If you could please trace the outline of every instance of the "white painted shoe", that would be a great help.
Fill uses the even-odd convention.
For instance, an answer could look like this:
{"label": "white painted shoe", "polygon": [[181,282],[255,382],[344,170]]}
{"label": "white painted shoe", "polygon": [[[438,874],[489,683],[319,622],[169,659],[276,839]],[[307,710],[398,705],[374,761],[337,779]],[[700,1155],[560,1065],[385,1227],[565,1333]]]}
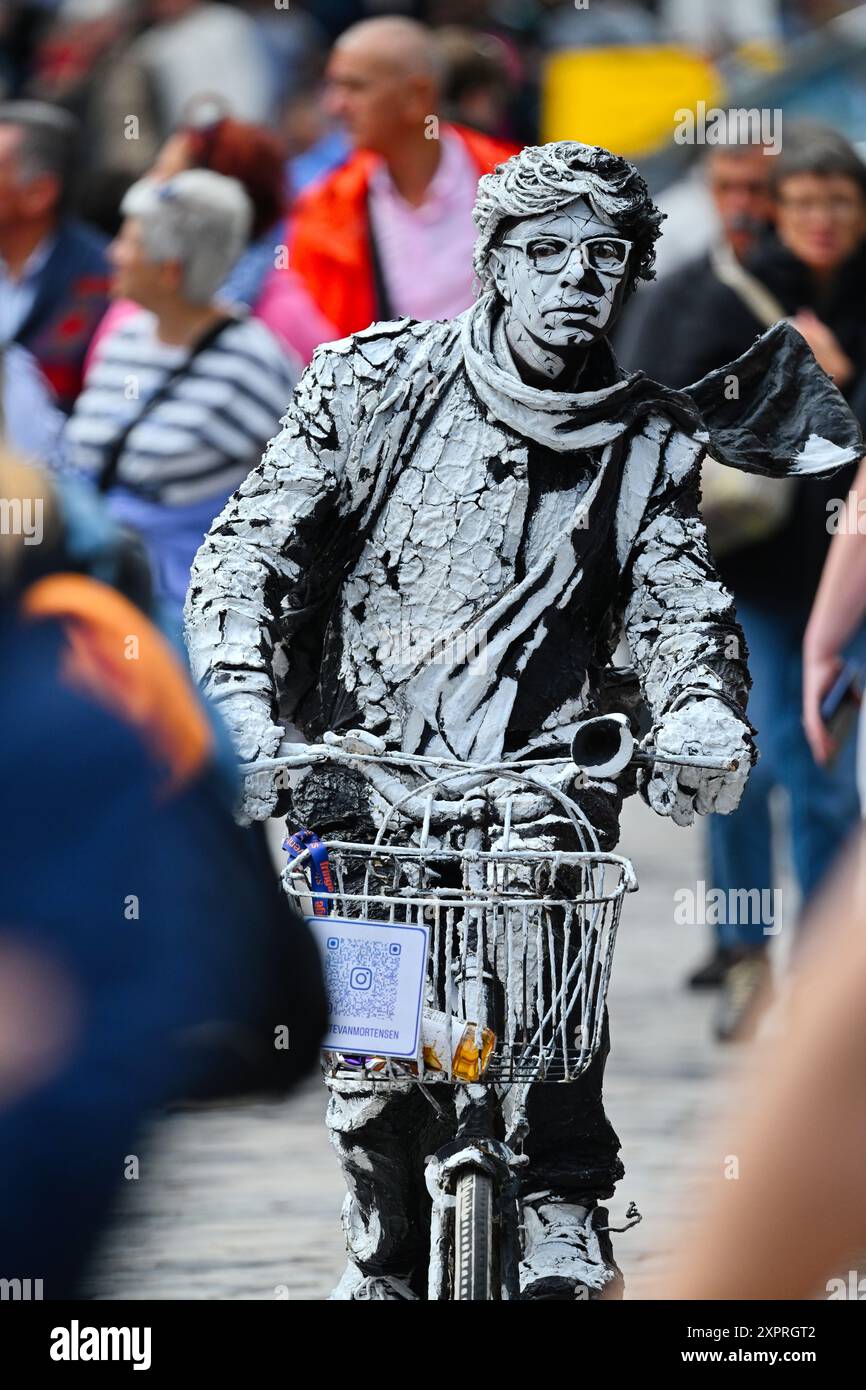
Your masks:
{"label": "white painted shoe", "polygon": [[606,1225],[607,1209],[555,1201],[551,1194],[548,1200],[538,1200],[523,1207],[524,1233],[524,1258],[520,1267],[521,1296],[528,1300],[597,1300],[604,1291],[621,1293],[622,1275],[613,1258],[609,1238],[603,1233],[604,1250],[593,1222],[600,1218]]}
{"label": "white painted shoe", "polygon": [[396,1301],[417,1300],[416,1296],[404,1281],[395,1276],[367,1276],[353,1263],[349,1262],[338,1284],[329,1296],[329,1301],[364,1301],[379,1300]]}

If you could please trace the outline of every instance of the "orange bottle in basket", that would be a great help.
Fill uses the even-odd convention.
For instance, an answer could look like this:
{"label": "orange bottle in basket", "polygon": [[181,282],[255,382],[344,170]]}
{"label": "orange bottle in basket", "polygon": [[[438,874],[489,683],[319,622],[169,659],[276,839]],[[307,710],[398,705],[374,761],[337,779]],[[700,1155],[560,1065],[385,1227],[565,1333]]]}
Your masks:
{"label": "orange bottle in basket", "polygon": [[495,1042],[495,1034],[487,1027],[481,1028],[481,1045],[479,1050],[476,1039],[477,1027],[475,1023],[425,1007],[422,1028],[422,1052],[425,1069],[437,1071],[447,1071],[450,1054],[452,1075],[462,1081],[476,1081],[482,1076],[488,1064]]}

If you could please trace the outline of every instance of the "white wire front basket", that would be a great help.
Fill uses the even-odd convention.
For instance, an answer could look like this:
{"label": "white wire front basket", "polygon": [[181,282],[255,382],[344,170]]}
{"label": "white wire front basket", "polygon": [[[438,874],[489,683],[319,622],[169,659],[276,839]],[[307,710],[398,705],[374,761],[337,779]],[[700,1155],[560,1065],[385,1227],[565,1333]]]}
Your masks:
{"label": "white wire front basket", "polygon": [[[374,1043],[362,1051],[324,1053],[325,1074],[351,1075],[385,1085],[399,1081],[499,1084],[573,1081],[588,1068],[600,1044],[605,1002],[623,896],[637,887],[630,860],[610,853],[500,850],[487,851],[326,841],[333,891],[310,888],[310,851],[293,857],[283,874],[287,895],[301,914],[345,921],[427,927],[429,942],[423,988],[424,1021],[415,1058],[377,1056]],[[375,997],[370,995],[371,1018],[375,1018]]]}

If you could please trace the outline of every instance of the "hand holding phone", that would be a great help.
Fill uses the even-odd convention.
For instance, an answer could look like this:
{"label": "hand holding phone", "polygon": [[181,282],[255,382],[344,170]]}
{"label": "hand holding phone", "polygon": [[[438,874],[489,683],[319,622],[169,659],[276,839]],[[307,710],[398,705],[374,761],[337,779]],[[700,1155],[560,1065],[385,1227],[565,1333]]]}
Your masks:
{"label": "hand holding phone", "polygon": [[830,688],[821,701],[820,715],[834,746],[826,765],[831,766],[845,743],[858,717],[863,694],[863,670],[859,663],[846,661]]}

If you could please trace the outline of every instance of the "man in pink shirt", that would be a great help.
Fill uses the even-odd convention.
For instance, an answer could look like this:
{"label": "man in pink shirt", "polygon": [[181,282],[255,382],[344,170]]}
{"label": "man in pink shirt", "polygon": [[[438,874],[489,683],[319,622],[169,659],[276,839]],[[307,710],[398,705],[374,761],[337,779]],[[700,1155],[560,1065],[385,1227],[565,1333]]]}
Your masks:
{"label": "man in pink shirt", "polygon": [[356,149],[349,161],[299,199],[296,210],[290,259],[293,268],[305,281],[320,311],[344,335],[365,328],[373,321],[406,315],[420,319],[451,317],[469,307],[473,299],[471,261],[474,232],[471,214],[478,178],[512,155],[514,148],[469,129],[443,123],[437,115],[443,59],[434,33],[415,21],[393,16],[366,20],[348,29],[336,43],[328,65],[328,98],[331,112],[344,126]]}
{"label": "man in pink shirt", "polygon": [[402,196],[383,160],[371,173],[369,184],[369,213],[391,315],[422,320],[455,317],[474,301],[472,255],[476,233],[471,215],[478,181],[478,168],[458,133],[446,127],[441,134],[439,163],[419,205],[413,205]]}

